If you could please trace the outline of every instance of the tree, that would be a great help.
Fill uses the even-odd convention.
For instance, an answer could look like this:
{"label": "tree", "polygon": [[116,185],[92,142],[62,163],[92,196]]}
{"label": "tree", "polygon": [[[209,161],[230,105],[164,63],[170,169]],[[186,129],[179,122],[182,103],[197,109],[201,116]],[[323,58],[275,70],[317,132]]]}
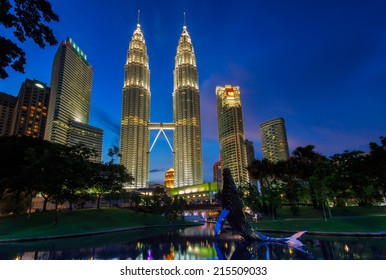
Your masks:
{"label": "tree", "polygon": [[162,214],[162,208],[161,208],[164,203],[163,199],[166,194],[163,188],[161,188],[157,186],[153,191],[151,205],[151,210],[152,214],[158,215]]}
{"label": "tree", "polygon": [[257,188],[252,186],[248,188],[246,202],[252,209],[252,210],[256,211],[255,209],[261,209],[257,210],[263,212],[267,214],[271,214],[273,220],[275,220],[277,210],[280,206],[282,202],[282,195],[284,191],[283,186],[283,182],[278,179],[282,173],[280,167],[284,164],[280,163],[276,163],[272,162],[267,159],[262,159],[261,161],[256,159],[252,163],[248,168],[253,178],[259,180],[261,188],[259,193]]}
{"label": "tree", "polygon": [[48,196],[55,204],[55,219],[54,224],[58,224],[58,205],[64,203],[67,197],[67,192],[66,187],[69,182],[69,177],[73,169],[71,157],[69,155],[70,151],[70,147],[55,143],[50,143],[37,164],[40,176],[39,182],[40,186],[40,192]]}
{"label": "tree", "polygon": [[244,205],[250,207],[253,212],[266,212],[267,209],[265,209],[264,204],[263,197],[259,191],[258,191],[257,187],[250,184],[246,185],[244,185],[239,187],[239,193]]}
{"label": "tree", "polygon": [[[27,37],[32,39],[39,47],[44,48],[47,43],[52,46],[58,44],[52,30],[44,23],[48,23],[52,21],[59,21],[58,15],[53,11],[50,3],[46,0],[16,0],[11,2],[10,0],[0,0],[0,24],[7,28],[15,29],[13,33],[17,40],[22,43],[25,42]],[[4,79],[9,76],[6,70],[6,67],[10,66],[16,71],[24,73],[24,66],[26,62],[25,53],[18,45],[11,40],[0,35],[0,78]]]}
{"label": "tree", "polygon": [[321,206],[321,202],[318,198],[317,189],[320,189],[319,181],[311,180],[310,179],[313,175],[315,171],[316,166],[321,162],[325,161],[326,157],[319,153],[314,151],[315,145],[308,145],[303,147],[297,147],[292,153],[297,162],[298,168],[298,173],[299,179],[301,179],[308,188],[311,202],[314,208],[318,208]]}
{"label": "tree", "polygon": [[334,167],[331,161],[326,158],[321,159],[323,160],[318,160],[314,165],[313,174],[308,178],[309,182],[313,185],[313,189],[316,201],[320,201],[325,221],[327,221],[327,211],[329,218],[333,218],[332,217],[330,210],[328,206],[328,199],[331,195],[330,191],[334,183]]}
{"label": "tree", "polygon": [[[27,209],[24,207],[19,207],[23,205],[24,197],[28,196],[31,201],[32,192],[36,191],[37,181],[37,176],[36,167],[34,164],[38,159],[39,154],[41,154],[45,147],[46,143],[42,140],[29,137],[0,137],[0,153],[5,160],[0,162],[0,198],[7,196],[8,205],[6,209],[11,209],[13,213],[18,213]],[[14,209],[11,208],[13,204]]]}
{"label": "tree", "polygon": [[141,202],[141,196],[139,192],[135,190],[133,190],[129,192],[129,198],[131,202],[135,204],[136,213],[137,211],[138,213],[139,206]]}
{"label": "tree", "polygon": [[100,205],[101,196],[105,194],[109,194],[110,199],[113,194],[121,191],[125,183],[129,183],[132,182],[133,178],[129,173],[127,173],[126,169],[123,165],[112,163],[114,162],[110,161],[106,163],[93,163],[92,173],[93,175],[91,181],[91,191],[97,196],[96,208],[99,209]]}
{"label": "tree", "polygon": [[280,161],[276,163],[277,173],[277,178],[286,184],[285,191],[285,195],[288,200],[293,215],[299,215],[299,199],[303,193],[303,186],[300,173],[301,173],[298,160],[292,155],[288,160],[284,161]]}
{"label": "tree", "polygon": [[179,217],[181,217],[181,219],[184,219],[184,215],[183,214],[186,208],[187,204],[186,200],[185,200],[181,197],[174,196],[173,199],[173,201],[171,207],[171,219],[176,219]]}
{"label": "tree", "polygon": [[381,170],[380,173],[378,167],[385,169],[382,163],[382,159],[375,156],[374,151],[375,146],[370,143],[371,151],[369,154],[361,151],[345,151],[341,154],[336,154],[331,157],[335,167],[335,181],[336,183],[333,190],[335,199],[335,204],[339,206],[345,205],[349,203],[357,204],[361,206],[368,206],[375,205],[383,201],[384,197],[377,181],[380,177],[385,176]]}
{"label": "tree", "polygon": [[372,142],[369,144],[370,150],[368,160],[368,174],[371,179],[373,185],[382,193],[383,199],[386,198],[386,137],[380,137],[381,145],[376,144],[378,143]]}
{"label": "tree", "polygon": [[86,191],[89,183],[91,179],[91,171],[92,165],[90,161],[93,156],[95,156],[95,151],[94,151],[83,144],[78,144],[74,146],[67,147],[67,154],[70,166],[67,173],[67,180],[64,189],[64,193],[65,197],[69,204],[70,212],[73,208],[73,204],[77,202],[80,198],[84,199],[86,196]]}

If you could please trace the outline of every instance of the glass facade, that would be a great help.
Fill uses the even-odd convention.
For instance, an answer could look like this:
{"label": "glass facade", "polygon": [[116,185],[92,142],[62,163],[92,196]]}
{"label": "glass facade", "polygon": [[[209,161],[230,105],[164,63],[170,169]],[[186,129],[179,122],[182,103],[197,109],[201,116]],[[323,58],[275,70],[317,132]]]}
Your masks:
{"label": "glass facade", "polygon": [[203,183],[202,158],[201,127],[200,118],[200,95],[198,85],[198,74],[195,55],[191,39],[186,27],[184,25],[179,41],[175,58],[174,80],[173,103],[173,114],[175,127],[174,136],[174,168],[175,172],[174,183],[175,188]]}
{"label": "glass facade", "polygon": [[277,118],[265,122],[260,125],[260,131],[262,142],[262,147],[263,157],[273,162],[284,160],[288,160],[289,156],[289,152],[286,132],[284,118]]}
{"label": "glass facade", "polygon": [[36,80],[25,79],[19,91],[15,114],[14,115],[12,123],[13,128],[12,135],[23,136],[29,136],[35,138],[44,138],[50,95],[50,88],[46,86],[46,84]]}
{"label": "glass facade", "polygon": [[218,123],[218,127],[220,147],[220,155],[222,163],[222,168],[229,168],[231,172],[236,185],[241,185],[249,182],[249,178],[247,170],[247,159],[245,142],[241,100],[240,95],[240,90],[238,86],[226,85],[224,87],[220,86],[216,86]]}
{"label": "glass facade", "polygon": [[104,134],[101,130],[95,135],[95,139],[91,140],[91,136],[86,140],[81,141],[77,133],[72,133],[78,128],[73,125],[78,122],[85,127],[89,126],[89,131],[94,128],[88,125],[89,120],[92,82],[93,68],[87,61],[87,57],[75,42],[71,38],[67,38],[67,40],[62,42],[58,49],[54,59],[51,80],[51,94],[48,111],[46,130],[44,138],[49,141],[65,145],[72,145],[81,142],[90,148],[95,149],[95,144],[99,147],[96,149],[99,153],[98,158],[101,159],[102,154],[102,139],[101,134]]}
{"label": "glass facade", "polygon": [[123,96],[120,141],[120,151],[122,155],[120,160],[120,164],[124,165],[129,173],[133,175],[134,181],[130,187],[141,188],[147,188],[149,167],[149,133],[148,126],[150,118],[150,73],[146,43],[139,23],[133,34],[127,54],[127,59],[124,68],[124,77]]}

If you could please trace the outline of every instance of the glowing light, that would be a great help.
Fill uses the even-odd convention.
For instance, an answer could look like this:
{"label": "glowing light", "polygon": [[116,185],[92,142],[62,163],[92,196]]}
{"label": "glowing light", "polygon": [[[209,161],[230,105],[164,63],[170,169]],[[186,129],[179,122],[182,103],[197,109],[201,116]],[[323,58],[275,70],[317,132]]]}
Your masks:
{"label": "glowing light", "polygon": [[44,89],[45,88],[42,84],[38,83],[35,83],[35,86],[39,88]]}
{"label": "glowing light", "polygon": [[148,250],[148,253],[147,260],[153,260],[153,256],[152,255],[151,250]]}

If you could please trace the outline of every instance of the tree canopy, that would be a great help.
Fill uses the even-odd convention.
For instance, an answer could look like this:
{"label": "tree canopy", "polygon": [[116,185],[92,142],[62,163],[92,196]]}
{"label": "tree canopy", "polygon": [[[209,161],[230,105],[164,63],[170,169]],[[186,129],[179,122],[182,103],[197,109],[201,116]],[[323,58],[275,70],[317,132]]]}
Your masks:
{"label": "tree canopy", "polygon": [[295,215],[299,210],[298,205],[311,205],[315,208],[323,210],[323,216],[327,216],[328,205],[340,206],[351,205],[367,206],[378,205],[385,202],[386,194],[386,137],[380,137],[380,144],[373,142],[369,143],[369,152],[357,151],[347,151],[327,157],[315,151],[313,145],[308,145],[304,147],[297,147],[287,161],[275,162],[270,162],[265,159],[253,161],[248,168],[253,178],[260,182],[260,192],[256,194],[256,190],[250,186],[243,201],[249,206],[257,208],[257,211],[274,214],[275,209],[281,205],[289,205]]}
{"label": "tree canopy", "polygon": [[[46,0],[16,0],[12,1],[8,0],[0,0],[0,24],[7,28],[13,29],[14,36],[19,42],[24,43],[27,38],[31,38],[39,47],[44,48],[47,43],[52,46],[58,43],[51,29],[46,23],[53,21],[59,21],[59,16],[53,11],[50,3]],[[6,70],[8,66],[12,67],[15,71],[24,73],[24,66],[26,63],[26,53],[12,39],[6,38],[0,35],[0,78],[4,79],[9,76]]]}

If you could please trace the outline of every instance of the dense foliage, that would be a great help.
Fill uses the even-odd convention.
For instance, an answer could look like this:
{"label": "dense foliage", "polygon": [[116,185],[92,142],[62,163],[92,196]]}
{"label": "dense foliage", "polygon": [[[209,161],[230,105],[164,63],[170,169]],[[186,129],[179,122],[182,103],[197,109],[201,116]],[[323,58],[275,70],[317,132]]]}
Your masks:
{"label": "dense foliage", "polygon": [[[0,0],[0,24],[5,28],[13,30],[13,34],[15,39],[22,43],[26,41],[26,38],[30,38],[38,45],[42,48],[44,48],[47,42],[50,45],[56,45],[57,41],[52,30],[44,23],[48,23],[52,21],[59,21],[58,15],[53,11],[50,3],[46,0],[16,0],[12,1],[6,0]],[[9,77],[5,67],[11,66],[16,71],[24,73],[24,66],[26,62],[25,53],[14,41],[13,39],[6,38],[0,35],[0,78],[3,79]]]}
{"label": "dense foliage", "polygon": [[266,160],[255,160],[248,168],[253,178],[259,181],[259,189],[255,186],[246,186],[241,188],[245,204],[255,211],[271,214],[274,220],[277,208],[283,205],[289,205],[294,215],[298,214],[299,206],[306,204],[323,210],[324,217],[330,217],[328,205],[339,206],[351,205],[368,206],[377,205],[385,202],[386,192],[386,137],[380,137],[380,144],[373,142],[369,143],[369,152],[355,151],[347,151],[327,157],[315,151],[315,147],[311,145],[296,148],[288,160],[274,163]]}
{"label": "dense foliage", "polygon": [[101,195],[110,195],[122,191],[124,184],[133,181],[132,177],[122,165],[117,164],[112,160],[106,163],[93,162],[94,152],[84,145],[66,146],[28,137],[0,137],[0,153],[2,157],[0,164],[0,212],[6,213],[10,212],[17,213],[24,211],[32,198],[38,194],[43,196],[45,200],[43,211],[45,211],[47,201],[52,201],[57,206],[67,201],[72,209],[73,205],[86,200],[90,201],[97,196],[97,201]]}
{"label": "dense foliage", "polygon": [[[3,159],[0,163],[0,213],[23,213],[29,210],[33,197],[40,196],[44,198],[43,211],[47,210],[46,206],[49,201],[55,204],[57,211],[59,205],[67,202],[71,211],[75,205],[80,209],[86,204],[94,203],[95,207],[99,210],[102,198],[111,207],[115,201],[128,202],[137,211],[165,216],[170,219],[174,220],[181,216],[186,206],[186,201],[179,197],[172,198],[168,196],[162,188],[156,188],[151,195],[142,195],[136,190],[127,191],[124,187],[126,183],[130,184],[134,179],[126,170],[124,166],[115,162],[120,155],[117,147],[110,148],[108,155],[112,158],[107,162],[93,162],[94,152],[83,145],[69,147],[29,137],[0,137],[0,153]],[[57,215],[55,221],[57,224]]]}

